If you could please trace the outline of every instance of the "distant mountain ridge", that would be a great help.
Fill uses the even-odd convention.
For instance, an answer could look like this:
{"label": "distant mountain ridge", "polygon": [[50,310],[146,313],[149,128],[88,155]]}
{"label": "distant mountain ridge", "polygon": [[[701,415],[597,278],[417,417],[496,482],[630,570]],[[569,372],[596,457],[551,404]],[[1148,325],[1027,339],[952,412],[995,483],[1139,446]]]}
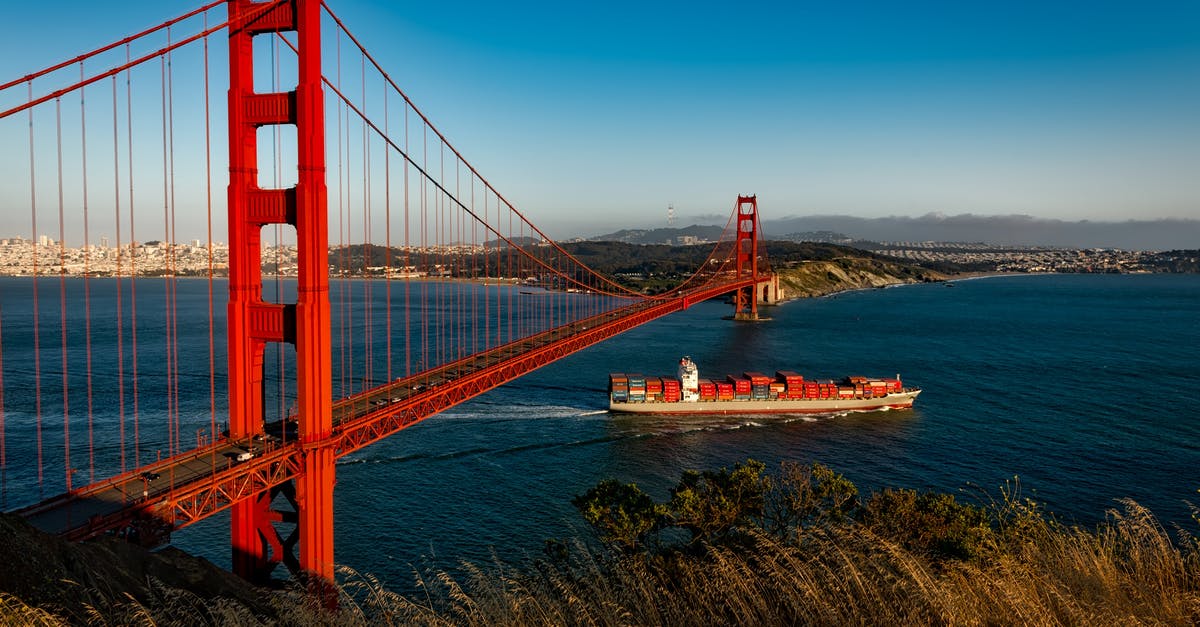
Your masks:
{"label": "distant mountain ridge", "polygon": [[[1200,219],[1177,218],[1117,221],[1070,221],[1040,218],[1027,215],[990,215],[929,213],[918,217],[898,216],[866,218],[843,215],[815,215],[778,218],[763,217],[762,232],[765,238],[846,243],[851,240],[882,242],[959,242],[982,243],[998,246],[1037,246],[1071,248],[1112,248],[1162,251],[1178,249],[1195,249],[1200,239]],[[686,234],[712,240],[719,236],[722,227],[695,224],[684,228],[629,229],[587,239],[620,241],[640,244],[661,243]],[[721,219],[715,215],[696,218],[699,222]]]}

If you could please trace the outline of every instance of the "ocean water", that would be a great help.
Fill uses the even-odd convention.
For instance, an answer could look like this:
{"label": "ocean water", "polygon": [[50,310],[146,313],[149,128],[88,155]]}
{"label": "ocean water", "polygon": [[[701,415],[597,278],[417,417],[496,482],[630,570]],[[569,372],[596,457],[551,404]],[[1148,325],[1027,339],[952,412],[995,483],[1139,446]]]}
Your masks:
{"label": "ocean water", "polygon": [[[1200,376],[1196,357],[1200,339],[1200,277],[1170,275],[1040,275],[1003,277],[862,291],[792,302],[765,310],[772,320],[755,324],[728,322],[729,305],[708,301],[573,355],[342,459],[337,468],[335,531],[337,561],[401,589],[411,586],[415,567],[454,568],[461,560],[514,562],[539,553],[545,539],[576,537],[588,533],[569,500],[605,477],[633,482],[662,499],[684,469],[720,468],[751,457],[767,463],[819,461],[843,473],[864,491],[894,486],[953,492],[968,500],[987,500],[1018,478],[1021,493],[1067,521],[1093,525],[1128,497],[1148,507],[1165,523],[1200,533],[1186,502],[1200,503]],[[797,417],[646,417],[608,415],[604,388],[609,371],[672,374],[681,355],[692,356],[704,377],[751,370],[793,369],[810,378],[896,375],[925,390],[912,410]],[[20,307],[12,281],[1,284],[9,499],[32,489],[30,474],[16,467],[30,459],[27,429],[10,399],[25,388],[12,312]],[[175,545],[227,566],[227,518],[219,516],[174,534]],[[207,316],[205,281],[180,286]],[[206,379],[195,384],[207,396]]]}

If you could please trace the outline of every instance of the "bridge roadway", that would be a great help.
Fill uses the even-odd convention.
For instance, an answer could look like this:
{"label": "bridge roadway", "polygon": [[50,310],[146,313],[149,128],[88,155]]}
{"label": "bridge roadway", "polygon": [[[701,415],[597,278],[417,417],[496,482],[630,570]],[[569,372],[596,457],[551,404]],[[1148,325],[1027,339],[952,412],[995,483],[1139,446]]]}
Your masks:
{"label": "bridge roadway", "polygon": [[704,286],[664,299],[648,299],[559,327],[407,377],[403,377],[334,403],[332,410],[333,429],[327,438],[297,441],[292,421],[268,423],[261,435],[235,440],[222,436],[212,443],[15,511],[38,529],[74,540],[141,528],[141,542],[150,545],[168,536],[169,532],[227,508],[233,503],[287,482],[301,473],[303,454],[311,448],[333,446],[339,458],[423,419],[581,349],[659,317],[754,283],[751,279]]}

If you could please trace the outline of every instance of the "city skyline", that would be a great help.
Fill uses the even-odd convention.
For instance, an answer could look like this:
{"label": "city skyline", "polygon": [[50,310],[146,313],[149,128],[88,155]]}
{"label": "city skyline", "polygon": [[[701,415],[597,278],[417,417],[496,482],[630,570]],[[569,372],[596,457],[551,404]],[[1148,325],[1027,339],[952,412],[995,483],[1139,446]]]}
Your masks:
{"label": "city skyline", "polygon": [[[1093,3],[1081,12],[1076,5],[1019,3],[980,7],[926,3],[901,7],[869,3],[829,7],[759,3],[735,9],[714,3],[582,6],[540,4],[383,6],[358,0],[340,0],[330,5],[468,160],[537,225],[556,238],[665,224],[667,205],[673,204],[682,219],[725,211],[738,193],[757,193],[770,217],[841,214],[865,219],[929,214],[1022,215],[1061,220],[1200,219],[1200,144],[1199,7],[1187,2]],[[32,5],[8,7],[0,80],[18,77],[191,9],[195,2],[133,2],[110,6],[66,1],[51,32],[19,26],[45,17]],[[29,237],[28,178],[7,159],[0,180],[5,204],[0,233]],[[224,230],[223,144],[215,146],[214,227]],[[182,241],[204,236],[202,222],[191,220],[177,235]],[[218,76],[224,69],[223,52],[213,54]],[[186,203],[198,204],[198,190],[188,188]],[[225,101],[214,82],[213,103]]]}

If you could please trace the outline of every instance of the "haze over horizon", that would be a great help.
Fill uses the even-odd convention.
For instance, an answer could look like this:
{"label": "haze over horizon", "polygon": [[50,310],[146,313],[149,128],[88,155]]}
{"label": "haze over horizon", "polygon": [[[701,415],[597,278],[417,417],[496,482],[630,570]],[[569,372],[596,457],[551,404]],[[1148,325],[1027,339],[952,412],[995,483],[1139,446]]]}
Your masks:
{"label": "haze over horizon", "polygon": [[[926,215],[1031,216],[1034,224],[1200,219],[1200,80],[1200,3],[1185,1],[1050,3],[1023,1],[989,5],[932,2],[811,5],[792,3],[611,3],[600,5],[457,3],[382,4],[365,0],[331,0],[330,6],[467,159],[534,223],[552,236],[663,225],[668,203],[683,217],[726,211],[739,193],[757,193],[767,220],[790,216],[845,215],[865,222],[893,218],[918,223]],[[16,78],[197,7],[195,0],[135,1],[112,4],[62,0],[49,16],[44,5],[21,3],[5,8],[0,80]],[[0,236],[29,234],[29,174],[17,156],[0,156]],[[180,240],[204,237],[200,220],[184,214],[179,221]],[[224,172],[218,165],[217,211],[223,216]],[[180,83],[175,97],[182,101],[194,87]],[[215,87],[212,103],[224,103],[224,87]],[[181,194],[182,208],[199,196]],[[182,159],[177,168],[203,167]],[[213,63],[222,73],[223,50]],[[53,20],[54,29],[30,27]]]}

